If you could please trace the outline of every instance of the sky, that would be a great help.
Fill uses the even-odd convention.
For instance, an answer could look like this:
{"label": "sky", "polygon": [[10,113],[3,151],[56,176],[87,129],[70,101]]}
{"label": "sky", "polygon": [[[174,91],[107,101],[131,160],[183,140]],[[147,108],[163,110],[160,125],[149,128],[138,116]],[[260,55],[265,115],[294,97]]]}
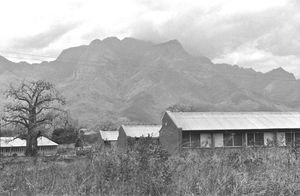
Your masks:
{"label": "sky", "polygon": [[158,43],[174,39],[178,40],[188,52],[194,55],[203,55],[209,57],[213,62],[233,64],[265,72],[278,67],[282,67],[300,78],[300,0],[294,0],[172,0],[88,0],[0,0],[0,55],[15,61],[26,61],[33,62],[45,60],[54,60],[62,50],[70,47],[89,43],[96,38],[101,39],[115,35],[121,39],[125,37],[132,37]]}

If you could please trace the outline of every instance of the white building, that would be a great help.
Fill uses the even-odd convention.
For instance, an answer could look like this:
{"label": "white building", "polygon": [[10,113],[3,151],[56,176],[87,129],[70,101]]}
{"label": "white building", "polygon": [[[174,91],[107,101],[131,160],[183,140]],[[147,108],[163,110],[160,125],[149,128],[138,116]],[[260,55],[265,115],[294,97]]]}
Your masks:
{"label": "white building", "polygon": [[[27,140],[18,138],[10,137],[0,137],[0,154],[3,156],[24,156],[26,147],[26,141]],[[57,150],[58,144],[45,137],[42,136],[37,139],[38,147],[38,151],[39,155],[52,155],[56,154]]]}
{"label": "white building", "polygon": [[100,129],[100,133],[101,141],[99,142],[103,143],[106,147],[111,147],[116,146],[117,140],[118,140],[119,132],[117,131],[101,131]]}

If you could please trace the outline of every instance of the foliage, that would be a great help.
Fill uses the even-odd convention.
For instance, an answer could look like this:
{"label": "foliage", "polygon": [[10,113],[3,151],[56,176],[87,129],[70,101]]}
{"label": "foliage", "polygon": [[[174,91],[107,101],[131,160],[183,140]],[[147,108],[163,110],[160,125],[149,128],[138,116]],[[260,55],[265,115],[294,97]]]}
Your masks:
{"label": "foliage", "polygon": [[78,132],[74,127],[68,127],[64,128],[59,128],[54,130],[52,134],[52,140],[57,143],[60,144],[66,144],[75,143],[77,138]]}
{"label": "foliage", "polygon": [[26,138],[26,149],[25,154],[29,156],[35,156],[37,153],[37,138],[41,133],[39,128],[51,125],[53,121],[58,115],[58,111],[60,111],[59,106],[65,103],[64,99],[55,88],[53,84],[42,80],[36,81],[24,81],[17,85],[16,86],[10,85],[9,89],[5,93],[6,97],[10,102],[5,105],[4,113],[5,111],[4,121],[20,126],[25,130]]}
{"label": "foliage", "polygon": [[104,122],[100,123],[102,124],[96,125],[96,126],[92,128],[92,130],[97,131],[101,130],[104,131],[116,131],[118,129],[118,125],[117,124],[110,121],[106,121]]}
{"label": "foliage", "polygon": [[125,152],[114,148],[110,149],[106,148],[90,154],[87,158],[81,157],[63,162],[56,160],[48,161],[42,160],[16,164],[11,164],[0,171],[0,195],[16,195],[20,194],[35,195],[223,195],[299,195],[300,191],[300,162],[289,149],[279,148],[270,148],[218,150],[187,151],[180,154],[171,156],[148,138],[144,138],[136,143],[134,148]]}

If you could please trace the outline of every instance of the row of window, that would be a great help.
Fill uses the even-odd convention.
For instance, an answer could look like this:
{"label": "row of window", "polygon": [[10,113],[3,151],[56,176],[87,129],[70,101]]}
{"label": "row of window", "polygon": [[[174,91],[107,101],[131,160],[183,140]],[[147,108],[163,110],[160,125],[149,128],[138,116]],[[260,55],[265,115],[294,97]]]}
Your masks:
{"label": "row of window", "polygon": [[182,146],[185,147],[197,147],[211,147],[212,140],[211,135],[212,134],[208,134],[202,133],[201,134],[198,132],[183,132],[182,135]]}
{"label": "row of window", "polygon": [[275,140],[279,146],[300,146],[300,133],[290,132],[282,132],[277,134],[270,132],[250,132],[246,133],[236,132],[232,132],[220,133],[214,134],[214,139],[212,139],[213,134],[206,133],[202,133],[195,131],[186,131],[182,133],[182,147],[188,147],[197,148],[201,147],[203,148],[207,148],[212,146],[212,141],[214,140],[215,144],[214,143],[215,147],[223,147],[221,146],[230,147],[240,147],[244,144],[248,146],[265,146],[263,145],[270,146],[275,145]]}
{"label": "row of window", "polygon": [[[25,147],[2,147],[4,148],[0,148],[0,152],[3,153],[18,152],[23,152],[25,151]],[[43,147],[38,147],[38,150],[44,151],[48,151],[55,150],[56,148],[56,146],[41,146]]]}
{"label": "row of window", "polygon": [[0,148],[0,152],[2,153],[17,152],[24,152],[25,150],[25,148],[23,147],[15,147],[13,148]]}

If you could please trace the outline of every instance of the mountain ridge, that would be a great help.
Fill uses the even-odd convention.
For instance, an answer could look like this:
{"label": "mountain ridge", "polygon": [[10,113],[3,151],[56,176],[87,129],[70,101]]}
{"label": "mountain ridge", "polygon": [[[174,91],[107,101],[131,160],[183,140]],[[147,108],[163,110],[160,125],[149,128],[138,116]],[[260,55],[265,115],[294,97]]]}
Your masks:
{"label": "mountain ridge", "polygon": [[[189,55],[178,40],[172,40],[158,44],[133,38],[125,38],[121,40],[115,37],[110,37],[102,40],[96,39],[87,44],[63,50],[55,60],[38,64],[23,64],[26,66],[19,66],[11,61],[7,62],[0,57],[0,89],[6,89],[8,81],[13,81],[17,78],[34,79],[44,79],[53,82],[68,100],[67,108],[73,117],[79,119],[82,124],[90,125],[109,120],[117,122],[123,122],[134,121],[146,123],[158,123],[162,112],[168,107],[178,104],[192,106],[198,110],[206,111],[287,111],[300,110],[300,80],[296,79],[294,75],[281,68],[274,69],[266,73],[258,72],[254,70],[226,64],[214,64],[206,57]],[[5,73],[9,66],[9,74]]]}

